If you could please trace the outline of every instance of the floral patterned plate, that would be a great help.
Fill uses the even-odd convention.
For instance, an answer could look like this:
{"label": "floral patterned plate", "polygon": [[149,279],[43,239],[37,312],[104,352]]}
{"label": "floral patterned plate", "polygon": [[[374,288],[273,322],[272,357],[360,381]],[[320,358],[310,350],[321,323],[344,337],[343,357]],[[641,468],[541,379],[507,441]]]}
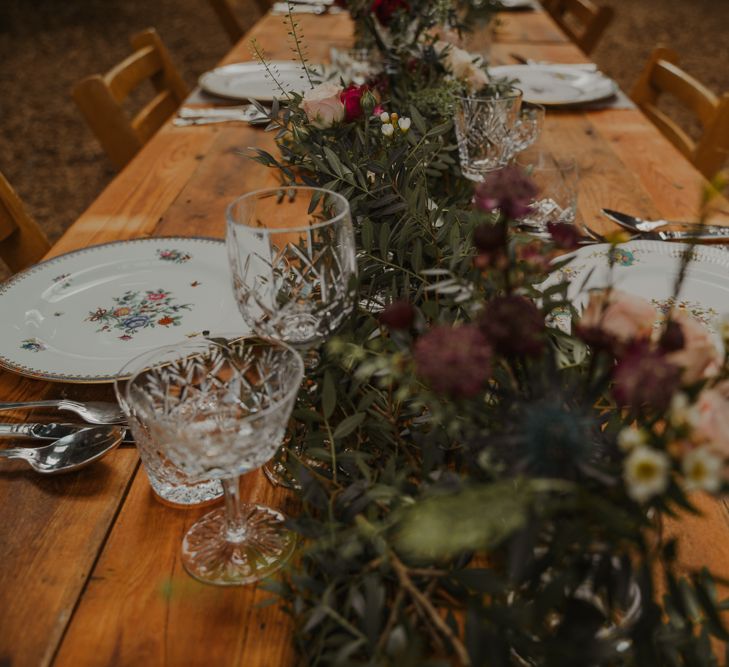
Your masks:
{"label": "floral patterned plate", "polygon": [[224,242],[215,238],[148,238],[104,244],[69,253],[38,264],[16,275],[0,286],[0,366],[30,377],[69,382],[110,382],[129,359],[147,350],[210,331],[245,332],[249,330],[239,313],[233,294]]}
{"label": "floral patterned plate", "polygon": [[[716,334],[716,319],[729,312],[729,252],[715,247],[697,246],[677,301],[672,298],[673,289],[682,253],[686,248],[685,244],[656,241],[633,241],[617,247],[612,279],[608,263],[609,245],[584,246],[574,253],[573,261],[563,269],[552,275],[544,286],[565,278],[570,284],[568,295],[578,309],[585,303],[590,289],[612,285],[616,288],[651,301],[657,309],[665,314],[676,308],[704,323]],[[557,325],[569,327],[569,320],[564,321],[560,316]]]}

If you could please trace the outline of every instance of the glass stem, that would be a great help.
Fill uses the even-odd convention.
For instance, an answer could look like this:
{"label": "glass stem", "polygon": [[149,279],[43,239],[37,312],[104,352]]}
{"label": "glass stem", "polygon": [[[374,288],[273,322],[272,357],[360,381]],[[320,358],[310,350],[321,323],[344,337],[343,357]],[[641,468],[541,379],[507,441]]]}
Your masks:
{"label": "glass stem", "polygon": [[226,525],[225,536],[227,541],[236,543],[244,540],[247,532],[246,517],[242,516],[241,511],[239,493],[239,477],[222,479],[221,482],[224,492],[226,519]]}
{"label": "glass stem", "polygon": [[304,366],[306,371],[310,371],[315,370],[318,366],[320,362],[320,354],[317,349],[312,348],[305,350],[301,350],[302,357],[304,362]]}

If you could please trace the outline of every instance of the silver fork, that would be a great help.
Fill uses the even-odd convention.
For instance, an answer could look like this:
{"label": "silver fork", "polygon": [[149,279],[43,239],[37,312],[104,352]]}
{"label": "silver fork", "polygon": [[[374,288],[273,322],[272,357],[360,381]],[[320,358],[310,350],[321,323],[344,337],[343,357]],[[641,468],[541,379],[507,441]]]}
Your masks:
{"label": "silver fork", "polygon": [[66,410],[75,413],[88,423],[103,425],[125,423],[126,417],[117,404],[109,402],[91,402],[83,403],[66,399],[56,399],[14,403],[0,403],[0,410],[11,410],[28,409],[38,407],[54,407],[60,410]]}

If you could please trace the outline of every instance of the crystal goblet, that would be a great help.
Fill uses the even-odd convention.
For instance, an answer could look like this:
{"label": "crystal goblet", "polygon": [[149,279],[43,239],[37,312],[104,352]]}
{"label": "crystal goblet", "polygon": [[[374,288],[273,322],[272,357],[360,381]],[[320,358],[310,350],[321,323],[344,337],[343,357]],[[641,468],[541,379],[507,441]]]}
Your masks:
{"label": "crystal goblet", "polygon": [[283,527],[283,514],[276,510],[259,504],[240,504],[239,499],[239,476],[260,467],[274,455],[284,435],[304,373],[303,359],[295,350],[281,342],[252,336],[193,340],[151,351],[139,357],[142,369],[128,380],[125,399],[145,420],[155,441],[162,446],[173,463],[192,479],[221,479],[225,498],[225,507],[206,514],[190,528],[183,541],[182,562],[188,573],[203,582],[220,585],[235,585],[258,581],[278,569],[293,552],[295,536]]}
{"label": "crystal goblet", "polygon": [[577,210],[579,173],[576,161],[571,158],[557,158],[550,154],[538,151],[536,155],[522,154],[517,157],[516,163],[529,174],[540,192],[530,205],[531,211],[521,219],[522,223],[529,224],[544,231],[548,222],[574,224]]}
{"label": "crystal goblet", "polygon": [[[318,359],[316,348],[332,334],[352,310],[355,298],[357,268],[354,233],[348,201],[342,196],[327,189],[302,186],[289,186],[254,191],[237,198],[227,209],[227,245],[232,272],[234,293],[244,320],[255,332],[284,341],[302,352],[309,368],[316,366]],[[294,486],[281,462],[267,465],[264,469],[272,483]]]}
{"label": "crystal goblet", "polygon": [[227,211],[227,246],[232,272],[234,293],[241,313],[247,324],[257,333],[282,340],[301,350],[311,350],[325,340],[341,323],[353,308],[356,271],[355,240],[348,201],[342,196],[326,189],[301,186],[293,186],[258,190],[244,195],[232,202]]}
{"label": "crystal goblet", "polygon": [[465,177],[475,181],[482,181],[488,172],[506,164],[513,154],[512,135],[518,120],[522,97],[522,91],[512,87],[504,90],[496,90],[493,95],[462,97],[458,98],[455,108],[454,122],[462,173]]}
{"label": "crystal goblet", "polygon": [[543,127],[546,111],[544,106],[536,104],[526,104],[521,107],[518,118],[513,131],[510,136],[510,141],[511,145],[510,152],[511,157],[525,150],[534,144],[539,138]]}

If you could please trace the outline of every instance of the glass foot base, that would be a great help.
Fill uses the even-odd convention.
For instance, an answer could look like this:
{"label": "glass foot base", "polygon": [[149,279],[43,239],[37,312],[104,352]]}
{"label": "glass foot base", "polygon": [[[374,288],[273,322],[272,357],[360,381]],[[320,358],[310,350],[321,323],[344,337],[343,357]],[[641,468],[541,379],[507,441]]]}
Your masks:
{"label": "glass foot base", "polygon": [[282,460],[277,456],[263,466],[263,471],[270,483],[274,486],[278,486],[290,489],[301,490],[301,487],[291,474]]}
{"label": "glass foot base", "polygon": [[202,582],[221,586],[246,584],[258,581],[274,573],[289,559],[295,548],[296,540],[295,534],[283,527],[284,515],[270,507],[254,504],[242,504],[240,509],[241,515],[246,517],[245,537],[241,541],[233,542],[227,540],[225,510],[221,508],[207,514],[194,524],[187,533],[182,543],[182,564],[191,576]]}
{"label": "glass foot base", "polygon": [[[265,464],[262,468],[264,473],[269,481],[273,485],[290,489],[301,490],[301,487],[287,467],[288,451],[286,447],[282,447],[274,458]],[[323,468],[327,465],[324,462],[307,457],[300,448],[296,448],[295,455],[300,461],[310,468]]]}

